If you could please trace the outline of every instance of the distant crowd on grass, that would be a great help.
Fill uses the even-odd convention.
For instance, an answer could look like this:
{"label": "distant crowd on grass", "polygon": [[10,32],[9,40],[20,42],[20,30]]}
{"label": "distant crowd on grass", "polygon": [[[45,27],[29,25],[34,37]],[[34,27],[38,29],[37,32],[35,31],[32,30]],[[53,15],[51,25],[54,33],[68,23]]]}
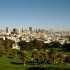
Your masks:
{"label": "distant crowd on grass", "polygon": [[[20,50],[14,49],[12,49],[12,44],[16,43],[15,42],[11,40],[7,39],[6,40],[0,39],[0,57],[1,57],[5,54],[10,50],[11,50],[12,54],[11,53],[11,58],[14,58],[12,59],[16,58],[17,53],[18,54],[20,58],[20,59],[24,65],[25,67],[25,65],[29,60],[30,57],[31,59],[31,61],[33,61],[37,67],[38,64],[43,64],[45,66],[47,64],[59,64],[61,66],[63,64],[68,63],[66,62],[70,63],[70,55],[65,55],[67,56],[62,55],[62,53],[63,51],[70,52],[70,43],[66,43],[66,41],[63,45],[56,41],[49,43],[44,43],[43,41],[37,40],[36,39],[29,41],[31,42],[22,41],[22,40],[19,42],[18,43],[19,47],[20,45]],[[31,56],[29,56],[27,52],[25,51],[33,51],[31,54]],[[59,50],[60,53],[59,54],[57,53]]]}

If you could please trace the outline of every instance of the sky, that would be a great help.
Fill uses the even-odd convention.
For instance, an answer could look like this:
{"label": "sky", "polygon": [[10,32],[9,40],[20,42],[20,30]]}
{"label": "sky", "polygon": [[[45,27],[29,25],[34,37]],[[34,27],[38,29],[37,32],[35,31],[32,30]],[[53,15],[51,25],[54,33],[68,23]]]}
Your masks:
{"label": "sky", "polygon": [[0,0],[0,29],[3,28],[9,27],[10,28],[21,28],[26,29],[30,27],[33,27],[33,29],[40,29],[38,28],[43,29],[53,29],[55,31],[61,31],[65,30],[66,31],[70,31],[70,0]]}

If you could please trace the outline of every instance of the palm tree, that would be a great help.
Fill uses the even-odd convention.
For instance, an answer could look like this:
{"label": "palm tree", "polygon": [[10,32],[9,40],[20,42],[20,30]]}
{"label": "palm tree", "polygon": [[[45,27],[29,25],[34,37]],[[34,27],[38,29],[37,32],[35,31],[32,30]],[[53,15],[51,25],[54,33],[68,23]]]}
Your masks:
{"label": "palm tree", "polygon": [[21,59],[23,64],[24,64],[25,67],[26,63],[26,62],[28,59],[27,53],[24,51],[22,53],[21,51],[20,59]]}

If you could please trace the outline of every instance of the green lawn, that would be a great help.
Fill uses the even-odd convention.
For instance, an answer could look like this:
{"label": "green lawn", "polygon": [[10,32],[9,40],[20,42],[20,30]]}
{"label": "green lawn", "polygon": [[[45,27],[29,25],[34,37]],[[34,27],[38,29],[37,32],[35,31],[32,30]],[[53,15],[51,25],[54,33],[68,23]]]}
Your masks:
{"label": "green lawn", "polygon": [[[67,70],[67,69],[70,70],[70,65],[61,65],[63,66],[56,65],[52,65],[46,64],[46,65],[43,69],[43,65],[38,65],[38,67],[35,67],[34,63],[27,63],[26,66],[22,66],[24,65],[22,64],[20,58],[19,60],[18,54],[15,59],[8,58],[9,54],[9,53],[5,54],[4,54],[2,58],[0,56],[0,70]],[[28,52],[29,56],[32,55],[30,53],[32,52]],[[29,60],[30,60],[30,59],[29,58]],[[41,66],[41,69],[40,68]],[[31,69],[29,69],[29,68],[30,68]],[[44,69],[44,68],[45,68],[46,69]]]}

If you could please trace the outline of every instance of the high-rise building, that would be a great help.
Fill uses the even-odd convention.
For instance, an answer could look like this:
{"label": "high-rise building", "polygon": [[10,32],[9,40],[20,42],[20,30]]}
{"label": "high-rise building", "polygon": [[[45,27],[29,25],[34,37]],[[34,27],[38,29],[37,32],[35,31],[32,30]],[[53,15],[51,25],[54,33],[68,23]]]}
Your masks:
{"label": "high-rise building", "polygon": [[14,30],[13,28],[13,33],[15,34],[19,34],[20,32],[20,30],[15,28]]}
{"label": "high-rise building", "polygon": [[23,27],[21,31],[23,33],[24,32]]}
{"label": "high-rise building", "polygon": [[8,27],[6,27],[6,33],[8,33]]}
{"label": "high-rise building", "polygon": [[29,30],[31,34],[32,32],[32,27],[29,27]]}

